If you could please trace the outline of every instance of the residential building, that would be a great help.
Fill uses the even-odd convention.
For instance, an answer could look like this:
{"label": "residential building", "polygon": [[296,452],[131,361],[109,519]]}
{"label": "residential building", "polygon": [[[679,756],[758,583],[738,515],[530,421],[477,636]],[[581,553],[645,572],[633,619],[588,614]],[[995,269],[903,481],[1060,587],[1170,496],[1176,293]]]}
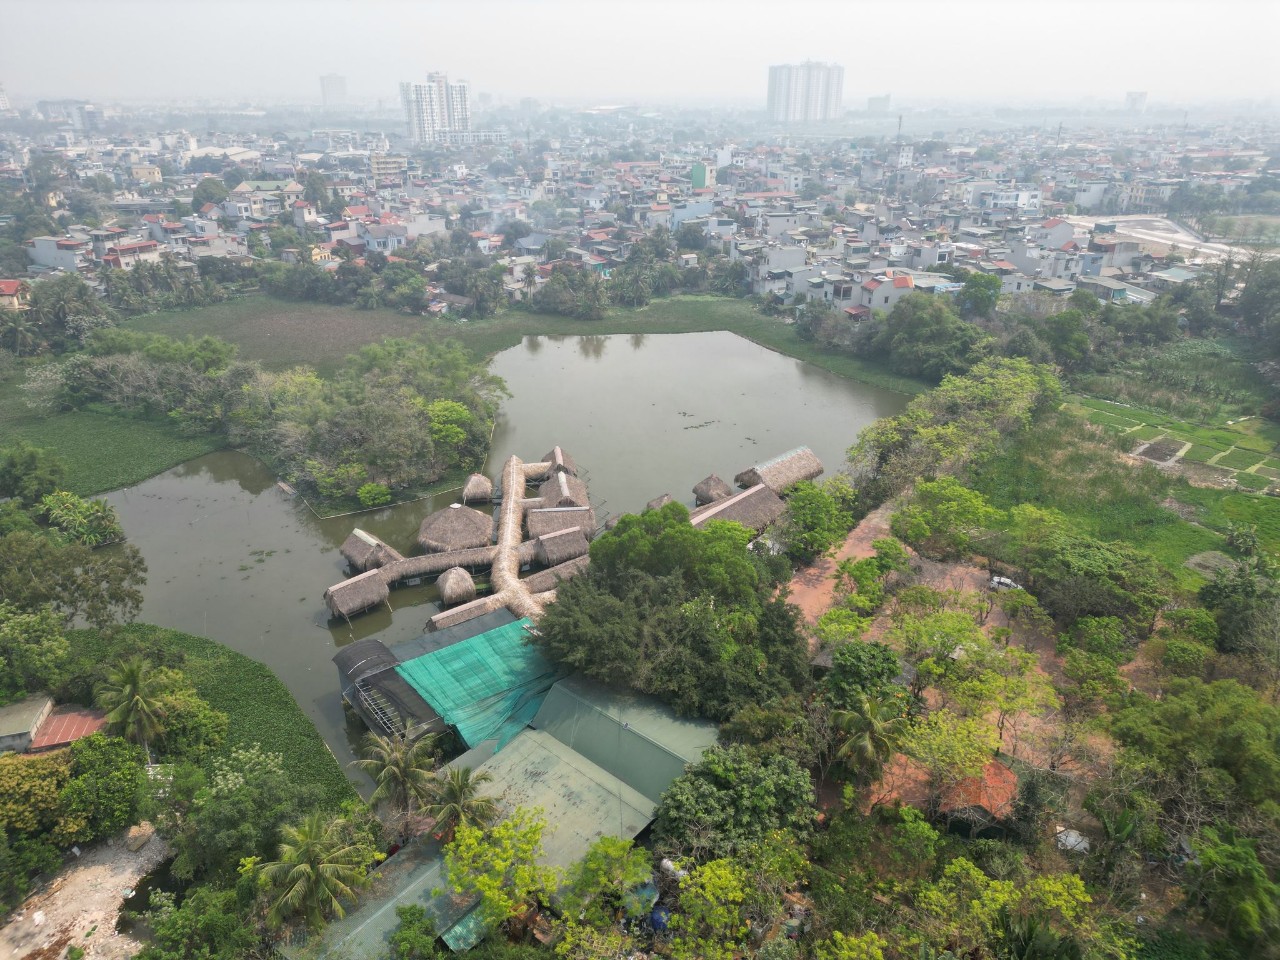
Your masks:
{"label": "residential building", "polygon": [[7,310],[22,310],[27,309],[30,297],[30,287],[25,281],[16,279],[0,279],[0,311]]}
{"label": "residential building", "polygon": [[426,83],[401,82],[400,86],[401,98],[410,140],[416,145],[450,139],[453,134],[464,135],[470,133],[469,86],[465,80],[450,84],[446,73],[429,73]]}
{"label": "residential building", "polygon": [[370,155],[369,163],[370,175],[374,180],[393,179],[402,179],[408,171],[408,157],[374,153]]}
{"label": "residential building", "polygon": [[717,174],[716,166],[713,162],[703,160],[693,164],[691,170],[691,185],[693,189],[699,189],[714,188],[716,184]]}
{"label": "residential building", "polygon": [[52,269],[60,269],[69,272],[76,272],[83,266],[88,266],[88,256],[89,242],[62,237],[43,236],[35,238],[26,242],[28,254],[36,265]]}
{"label": "residential building", "polygon": [[841,65],[811,62],[770,66],[767,110],[772,121],[785,123],[827,121],[838,118],[841,113],[844,69]]}
{"label": "residential building", "polygon": [[346,105],[347,91],[347,82],[345,76],[330,73],[320,77],[323,110],[330,111],[342,108]]}

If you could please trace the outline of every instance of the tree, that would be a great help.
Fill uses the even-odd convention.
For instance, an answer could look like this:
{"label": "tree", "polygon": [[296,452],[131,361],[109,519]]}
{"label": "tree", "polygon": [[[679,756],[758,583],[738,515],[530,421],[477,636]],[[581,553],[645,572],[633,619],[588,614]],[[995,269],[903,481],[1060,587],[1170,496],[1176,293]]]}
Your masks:
{"label": "tree", "polygon": [[893,515],[890,525],[894,535],[930,556],[945,559],[959,557],[969,552],[976,542],[987,536],[1002,514],[990,505],[982,494],[964,487],[953,476],[942,476],[935,480],[922,480],[916,487],[908,505]]}
{"label": "tree", "polygon": [[732,857],[751,848],[776,829],[804,834],[813,824],[814,791],[809,775],[792,758],[774,755],[757,758],[741,746],[717,747],[705,751],[702,760],[674,781],[662,796],[655,823],[655,839],[659,847],[699,860]]}
{"label": "tree", "polygon": [[900,744],[910,724],[905,707],[905,697],[881,694],[876,696],[862,695],[851,709],[836,711],[832,720],[842,736],[835,756],[848,764],[862,782],[874,781]]}
{"label": "tree", "polygon": [[454,838],[444,850],[448,881],[456,893],[466,897],[479,896],[479,909],[487,924],[497,925],[519,914],[537,897],[556,889],[557,879],[556,871],[538,864],[543,854],[542,837],[546,824],[540,812],[517,807],[508,817],[487,830],[467,823],[459,824]]}
{"label": "tree", "polygon": [[675,960],[731,960],[741,940],[749,929],[743,908],[747,895],[747,878],[742,868],[731,860],[719,859],[694,867],[681,879],[678,900],[679,911],[670,920],[674,933],[671,946],[671,957]]}
{"label": "tree", "polygon": [[801,563],[808,563],[829,550],[849,533],[854,521],[852,510],[856,495],[848,481],[842,477],[819,484],[809,481],[801,481],[790,488],[787,499],[787,516],[783,533],[789,556]]}
{"label": "tree", "polygon": [[344,916],[343,900],[354,900],[358,889],[368,884],[364,866],[372,860],[373,852],[367,845],[353,841],[346,831],[347,823],[342,817],[330,817],[322,810],[315,810],[297,825],[287,825],[282,829],[283,838],[278,851],[278,860],[260,865],[260,874],[271,899],[268,914],[268,923],[277,927],[299,913],[310,929],[318,930],[329,915]]}
{"label": "tree", "polygon": [[422,737],[411,743],[401,739],[370,733],[364,739],[361,758],[353,761],[353,765],[370,775],[377,787],[368,799],[371,805],[383,805],[389,810],[393,818],[399,820],[412,812],[414,802],[430,796],[433,784],[432,772],[435,764],[436,737],[430,735]]}
{"label": "tree", "polygon": [[12,310],[0,311],[0,343],[20,357],[35,353],[38,345],[37,327],[30,320],[24,311]]}
{"label": "tree", "polygon": [[946,790],[965,779],[980,776],[1000,745],[994,729],[983,718],[962,718],[948,710],[938,710],[908,728],[902,738],[902,751],[923,766],[929,775],[931,804],[936,808]]}
{"label": "tree", "polygon": [[35,690],[56,688],[64,679],[71,649],[63,633],[60,619],[50,606],[30,612],[20,611],[11,604],[0,602],[0,703]]}
{"label": "tree", "polygon": [[14,497],[29,506],[37,503],[45,496],[60,488],[65,483],[65,468],[61,460],[51,451],[34,447],[23,440],[18,440],[14,445],[0,449],[0,497]]}
{"label": "tree", "polygon": [[194,190],[192,204],[195,209],[199,210],[207,203],[220,204],[226,200],[229,192],[227,186],[222,180],[215,177],[204,177],[198,181]]}
{"label": "tree", "polygon": [[832,667],[821,682],[825,695],[838,710],[852,710],[862,699],[879,697],[902,671],[897,654],[885,644],[874,641],[866,642],[855,639],[841,643],[834,648],[832,655]]}
{"label": "tree", "polygon": [[650,855],[642,848],[635,847],[632,841],[604,835],[595,841],[581,860],[570,868],[560,893],[564,915],[594,927],[605,928],[612,925],[623,906],[625,894],[651,878]]}
{"label": "tree", "polygon": [[59,793],[59,822],[52,835],[59,844],[85,843],[124,829],[133,822],[140,790],[146,778],[144,752],[137,747],[123,740],[98,733],[75,742],[71,748],[71,776]]}
{"label": "tree", "polygon": [[883,960],[883,950],[888,944],[874,932],[869,932],[859,935],[846,935],[838,931],[833,931],[830,939],[818,944],[815,953],[816,960]]}
{"label": "tree", "polygon": [[969,319],[978,318],[988,318],[993,315],[1001,292],[1002,282],[999,276],[972,271],[965,277],[963,288],[957,296],[957,305],[962,317]]}
{"label": "tree", "polygon": [[966,372],[988,351],[991,340],[972,324],[958,318],[942,300],[922,294],[911,294],[896,303],[869,344],[871,350],[887,357],[890,365],[896,372],[938,381],[947,375]]}
{"label": "tree", "polygon": [[110,551],[97,551],[80,544],[58,544],[45,537],[30,532],[16,531],[0,537],[0,555],[8,560],[0,569],[0,599],[28,612],[50,604],[68,621],[81,616],[92,626],[103,627],[118,619],[132,619],[142,604],[140,587],[145,581],[146,566],[139,551],[128,544]]}
{"label": "tree", "polygon": [[396,914],[400,924],[390,937],[393,960],[437,960],[441,955],[435,945],[437,934],[431,917],[427,915],[425,908],[418,904],[403,904],[396,906]]}
{"label": "tree", "polygon": [[1255,842],[1239,835],[1233,828],[1205,826],[1191,843],[1197,857],[1188,864],[1190,895],[1207,917],[1243,945],[1259,944],[1280,932],[1280,885],[1272,881],[1255,851]]}
{"label": "tree", "polygon": [[139,656],[134,656],[119,664],[95,690],[95,701],[99,707],[105,710],[109,728],[147,750],[149,742],[162,732],[165,713],[161,698],[173,688],[173,678],[168,671],[155,669],[149,661]]}
{"label": "tree", "polygon": [[449,841],[462,826],[480,830],[497,818],[498,806],[495,799],[482,793],[482,787],[492,782],[492,775],[485,770],[477,773],[466,767],[452,767],[439,772],[428,786],[426,796],[430,799],[423,811],[435,821],[434,832]]}

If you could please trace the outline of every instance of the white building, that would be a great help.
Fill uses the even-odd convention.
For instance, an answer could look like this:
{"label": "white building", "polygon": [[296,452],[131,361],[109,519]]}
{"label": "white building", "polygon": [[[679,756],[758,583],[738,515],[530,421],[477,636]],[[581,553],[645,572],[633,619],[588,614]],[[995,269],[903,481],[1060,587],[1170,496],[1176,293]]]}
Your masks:
{"label": "white building", "polygon": [[808,122],[832,120],[839,117],[842,109],[843,67],[837,64],[807,62],[800,64],[771,65],[769,73],[768,110],[771,120],[779,122]]}
{"label": "white building", "polygon": [[400,83],[401,98],[410,139],[416,145],[448,139],[450,134],[470,133],[469,86],[465,80],[450,84],[445,73],[431,73],[424,84],[405,82]]}

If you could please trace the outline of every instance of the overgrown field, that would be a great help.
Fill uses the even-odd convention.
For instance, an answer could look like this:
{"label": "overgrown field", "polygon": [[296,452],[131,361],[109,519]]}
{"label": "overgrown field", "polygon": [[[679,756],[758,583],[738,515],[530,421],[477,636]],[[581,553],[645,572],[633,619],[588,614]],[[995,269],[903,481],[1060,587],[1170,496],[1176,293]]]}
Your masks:
{"label": "overgrown field", "polygon": [[300,785],[309,783],[322,789],[327,803],[335,806],[358,795],[317,730],[282,683],[269,668],[212,640],[150,625],[132,624],[107,633],[80,629],[69,634],[78,673],[92,674],[95,664],[112,663],[139,651],[157,663],[181,668],[204,700],[229,716],[228,735],[221,751],[226,754],[237,747],[258,743],[266,750],[281,754],[291,778]]}
{"label": "overgrown field", "polygon": [[1137,407],[1181,421],[1204,425],[1260,414],[1272,393],[1270,386],[1254,364],[1254,346],[1238,339],[1183,339],[1167,345],[1139,359],[1126,363],[1107,373],[1077,376],[1073,384],[1080,394]]}
{"label": "overgrown field", "polygon": [[186,461],[221,448],[222,439],[210,434],[190,435],[165,422],[145,420],[86,410],[54,414],[37,413],[25,405],[18,379],[0,385],[0,448],[20,439],[53,451],[67,467],[67,486],[72,492],[86,496],[135,484]]}
{"label": "overgrown field", "polygon": [[[1066,410],[1060,416],[1037,425],[1034,430],[1015,441],[980,469],[973,484],[1002,510],[1023,503],[1058,509],[1084,532],[1104,540],[1125,541],[1153,554],[1173,575],[1182,589],[1193,590],[1202,582],[1200,575],[1183,565],[1191,556],[1222,547],[1227,526],[1224,515],[1209,512],[1197,523],[1189,522],[1162,504],[1170,497],[1188,503],[1189,491],[1199,495],[1203,503],[1233,495],[1214,490],[1200,490],[1151,466],[1134,466],[1121,460],[1112,439]],[[1280,501],[1261,497],[1244,498],[1259,501],[1280,521]],[[1280,548],[1280,537],[1273,544]]]}

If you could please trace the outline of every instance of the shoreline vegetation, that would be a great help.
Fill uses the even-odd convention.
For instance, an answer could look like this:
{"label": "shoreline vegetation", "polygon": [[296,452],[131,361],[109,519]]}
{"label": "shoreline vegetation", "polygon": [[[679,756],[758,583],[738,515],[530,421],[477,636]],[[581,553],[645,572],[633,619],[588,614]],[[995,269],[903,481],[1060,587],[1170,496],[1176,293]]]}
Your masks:
{"label": "shoreline vegetation", "polygon": [[[731,332],[768,349],[875,387],[913,396],[929,387],[923,382],[891,373],[875,362],[829,352],[797,336],[794,326],[764,315],[749,301],[709,295],[671,297],[639,308],[612,307],[603,320],[583,320],[510,310],[494,318],[465,321],[411,317],[389,310],[363,311],[350,307],[281,300],[265,294],[256,294],[204,307],[147,314],[120,322],[121,329],[176,338],[213,336],[238,346],[240,359],[259,361],[266,370],[282,370],[298,364],[312,365],[321,376],[331,377],[345,358],[368,344],[403,337],[430,344],[453,340],[484,361],[532,336],[562,336]],[[192,432],[161,418],[124,415],[97,403],[67,412],[41,413],[26,406],[20,369],[16,368],[0,384],[0,447],[21,439],[52,451],[67,465],[67,489],[85,497],[135,485],[197,457],[232,446],[224,436]],[[408,491],[394,502],[429,496],[452,488],[460,482],[453,471],[431,484]],[[328,517],[362,510],[357,502],[312,503],[318,515]]]}

